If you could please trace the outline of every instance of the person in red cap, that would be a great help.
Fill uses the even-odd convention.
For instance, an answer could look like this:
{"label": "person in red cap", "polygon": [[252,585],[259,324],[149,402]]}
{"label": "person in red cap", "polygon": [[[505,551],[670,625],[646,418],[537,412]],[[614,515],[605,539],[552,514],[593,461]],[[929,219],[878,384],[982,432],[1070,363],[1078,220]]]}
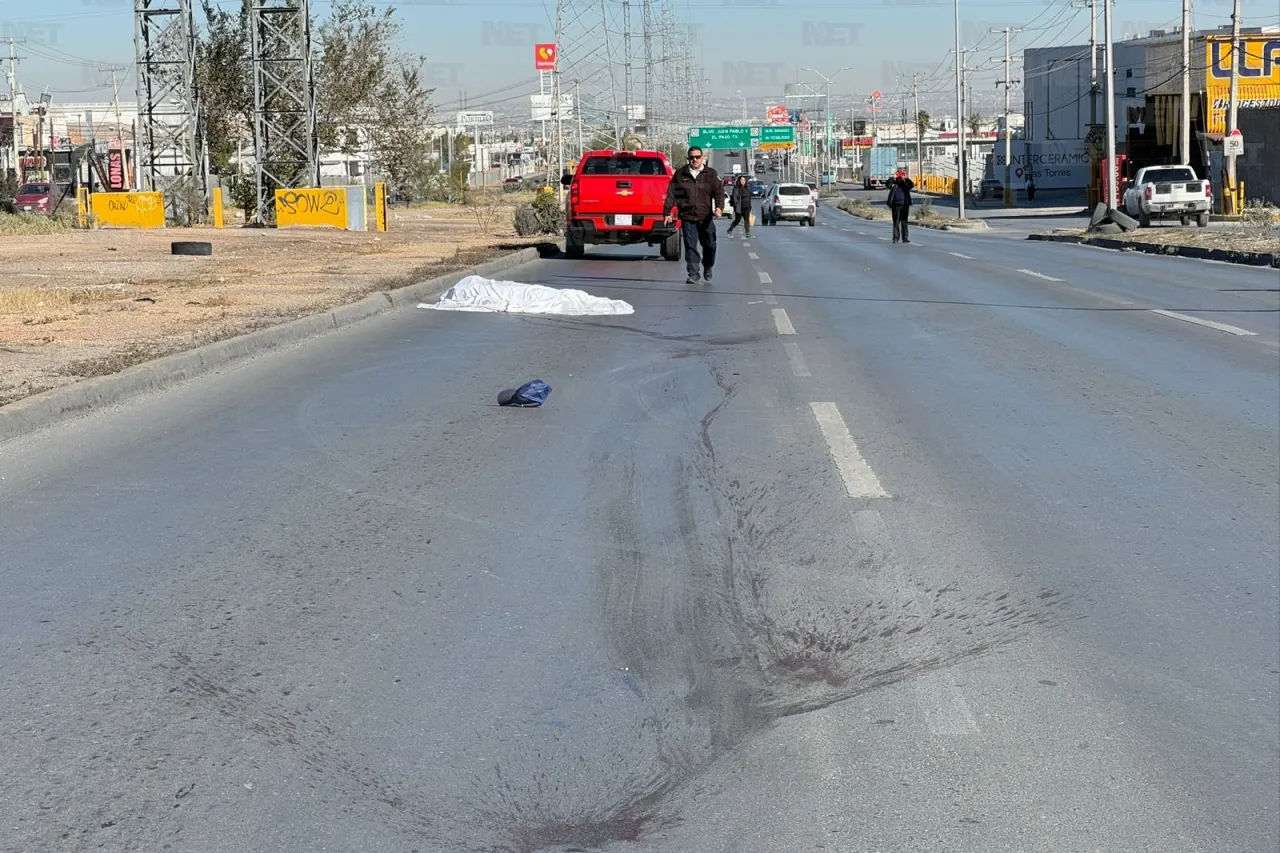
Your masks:
{"label": "person in red cap", "polygon": [[903,170],[898,170],[894,178],[889,181],[889,193],[887,202],[892,214],[893,232],[893,243],[909,243],[908,230],[908,223],[910,210],[912,203],[911,192],[914,188],[914,184]]}

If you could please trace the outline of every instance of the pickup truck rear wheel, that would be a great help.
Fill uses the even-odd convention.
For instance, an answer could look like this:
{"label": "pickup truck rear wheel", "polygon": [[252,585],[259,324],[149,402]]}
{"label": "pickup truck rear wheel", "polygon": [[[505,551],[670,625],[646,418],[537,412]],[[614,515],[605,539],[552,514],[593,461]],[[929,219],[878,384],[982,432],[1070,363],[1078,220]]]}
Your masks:
{"label": "pickup truck rear wheel", "polygon": [[584,257],[585,251],[585,245],[580,236],[576,236],[572,231],[566,232],[565,243],[565,253],[567,258],[574,259],[580,259]]}
{"label": "pickup truck rear wheel", "polygon": [[681,234],[677,232],[664,239],[661,244],[660,250],[662,258],[667,261],[677,261],[681,260],[682,248]]}
{"label": "pickup truck rear wheel", "polygon": [[1189,226],[1190,222],[1190,217],[1187,215],[1182,215],[1180,218],[1180,224],[1184,227]]}
{"label": "pickup truck rear wheel", "polygon": [[1198,215],[1197,220],[1197,226],[1203,228],[1209,226],[1209,214],[1206,212]]}
{"label": "pickup truck rear wheel", "polygon": [[1149,228],[1151,225],[1151,220],[1149,214],[1145,212],[1140,212],[1138,218],[1140,228]]}

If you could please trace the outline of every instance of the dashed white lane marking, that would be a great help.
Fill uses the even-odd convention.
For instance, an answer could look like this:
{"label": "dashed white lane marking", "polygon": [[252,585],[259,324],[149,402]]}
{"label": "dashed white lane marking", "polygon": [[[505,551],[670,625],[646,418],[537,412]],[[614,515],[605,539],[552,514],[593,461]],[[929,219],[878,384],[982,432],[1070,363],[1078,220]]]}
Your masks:
{"label": "dashed white lane marking", "polygon": [[742,242],[744,243],[742,245],[746,248],[750,248],[751,244],[748,242]]}
{"label": "dashed white lane marking", "polygon": [[1233,326],[1174,312],[1161,309],[1151,309],[1151,313],[1217,330],[1239,336],[1257,336],[1256,332],[1249,331]]}
{"label": "dashed white lane marking", "polygon": [[796,331],[784,309],[780,308],[774,308],[772,312],[778,334],[783,335],[795,335]]}
{"label": "dashed white lane marking", "polygon": [[857,498],[877,498],[888,497],[875,474],[861,455],[835,403],[831,402],[813,402],[811,408],[827,443],[830,453],[843,480],[849,496]]}
{"label": "dashed white lane marking", "polygon": [[1064,279],[1052,277],[1029,269],[1017,269],[1018,272],[1045,280],[1055,282],[1062,282]]}
{"label": "dashed white lane marking", "polygon": [[757,269],[757,273],[759,277],[760,283],[765,284],[771,284],[772,282],[771,276],[766,272]]}
{"label": "dashed white lane marking", "polygon": [[749,259],[754,260],[758,260],[759,258],[758,254],[753,252],[748,252]]}
{"label": "dashed white lane marking", "polygon": [[766,289],[761,292],[765,294],[765,302],[770,305],[777,305],[778,303],[776,298],[771,290]]}
{"label": "dashed white lane marking", "polygon": [[960,258],[968,260],[974,260],[974,258],[970,256],[961,253],[955,252],[947,252],[951,255]]}
{"label": "dashed white lane marking", "polygon": [[887,237],[877,235],[877,239],[884,241],[889,241],[890,239],[891,238]]}
{"label": "dashed white lane marking", "polygon": [[785,343],[784,348],[788,356],[791,366],[794,375],[798,377],[810,377],[811,375],[798,344],[794,343]]}

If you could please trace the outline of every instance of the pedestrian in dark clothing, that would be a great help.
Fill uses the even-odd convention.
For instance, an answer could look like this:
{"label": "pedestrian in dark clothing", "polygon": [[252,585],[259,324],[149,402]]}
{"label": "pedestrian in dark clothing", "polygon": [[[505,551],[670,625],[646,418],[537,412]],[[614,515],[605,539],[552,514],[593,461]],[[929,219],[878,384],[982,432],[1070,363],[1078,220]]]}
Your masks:
{"label": "pedestrian in dark clothing", "polygon": [[892,214],[893,236],[893,243],[909,243],[908,232],[908,225],[910,210],[912,203],[911,192],[914,188],[914,184],[901,169],[888,183],[889,191],[887,202]]}
{"label": "pedestrian in dark clothing", "polygon": [[751,210],[752,198],[747,176],[743,175],[738,177],[730,196],[730,200],[734,211],[734,218],[727,230],[727,234],[731,234],[733,230],[738,224],[742,223],[746,237],[750,237],[751,231]]}
{"label": "pedestrian in dark clothing", "polygon": [[675,172],[669,184],[664,204],[664,223],[669,224],[676,215],[680,217],[688,276],[687,283],[694,284],[699,281],[699,264],[705,281],[711,281],[716,254],[716,231],[714,219],[723,215],[725,200],[723,181],[715,170],[707,165],[702,149],[692,146],[687,152],[688,162]]}

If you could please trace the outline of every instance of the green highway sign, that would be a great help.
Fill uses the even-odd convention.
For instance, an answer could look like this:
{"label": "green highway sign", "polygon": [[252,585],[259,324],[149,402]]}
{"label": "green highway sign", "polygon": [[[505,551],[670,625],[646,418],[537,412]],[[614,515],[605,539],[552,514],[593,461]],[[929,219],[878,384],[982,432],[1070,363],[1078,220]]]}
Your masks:
{"label": "green highway sign", "polygon": [[697,145],[709,150],[722,149],[747,149],[752,147],[753,128],[748,127],[717,126],[713,127],[694,127],[689,129],[688,139],[691,146]]}
{"label": "green highway sign", "polygon": [[698,127],[690,128],[688,136],[690,145],[697,145],[709,150],[761,148],[767,150],[789,149],[795,146],[795,127],[790,125],[759,127],[728,126]]}

